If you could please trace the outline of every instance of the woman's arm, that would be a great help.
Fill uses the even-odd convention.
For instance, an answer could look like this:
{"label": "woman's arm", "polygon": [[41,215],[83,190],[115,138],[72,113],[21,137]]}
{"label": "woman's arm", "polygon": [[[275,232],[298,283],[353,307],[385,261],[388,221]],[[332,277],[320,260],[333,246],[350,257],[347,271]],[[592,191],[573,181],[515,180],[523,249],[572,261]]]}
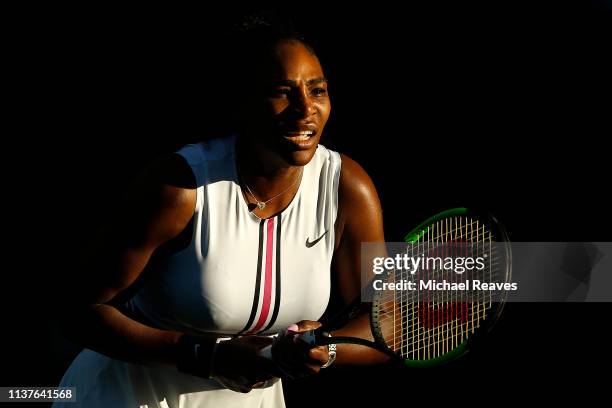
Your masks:
{"label": "woman's arm", "polygon": [[[336,247],[333,263],[341,295],[345,304],[350,304],[360,296],[361,286],[361,242],[384,242],[384,237],[381,205],[375,188],[370,178],[362,167],[347,156],[342,155],[342,167],[339,186],[339,210],[336,225]],[[383,362],[387,360],[387,356],[373,349],[362,346],[349,344],[339,344],[337,348],[337,358],[334,364],[370,364]],[[353,319],[346,325],[340,329],[333,331],[331,335],[358,337],[373,341],[368,314],[362,313]]]}
{"label": "woman's arm", "polygon": [[[180,332],[153,328],[129,318],[113,305],[129,299],[150,260],[156,255],[163,255],[181,248],[190,242],[191,232],[189,225],[194,213],[196,198],[195,183],[191,169],[180,156],[175,156],[150,170],[130,194],[118,213],[112,217],[94,242],[81,264],[81,275],[74,287],[76,292],[66,304],[63,326],[68,337],[86,347],[114,358],[137,363],[159,363],[183,370],[191,374],[207,377],[211,376],[233,391],[246,392],[258,384],[279,376],[272,362],[261,355],[260,350],[273,342],[269,337],[252,336],[225,341],[215,346],[214,341],[187,336]],[[196,344],[207,349],[190,348]]]}
{"label": "woman's arm", "polygon": [[[343,155],[339,187],[339,210],[335,227],[336,235],[336,246],[333,261],[333,270],[336,275],[342,300],[348,305],[360,297],[361,289],[361,242],[384,242],[381,206],[374,185],[364,170],[354,161]],[[295,377],[318,373],[321,367],[329,358],[327,347],[321,346],[306,350],[295,341],[293,334],[318,328],[322,324],[312,321],[302,321],[297,323],[288,335],[285,330],[274,345],[275,360],[286,376]],[[334,363],[348,365],[381,363],[388,360],[388,356],[371,348],[349,344],[338,344],[337,349],[337,357]],[[370,327],[368,313],[360,313],[341,328],[332,332],[332,336],[342,336],[357,337],[372,341],[373,337]]]}
{"label": "woman's arm", "polygon": [[[361,242],[384,242],[384,238],[381,206],[374,185],[364,170],[354,161],[343,155],[339,187],[339,210],[335,226],[336,238],[336,246],[333,259],[333,269],[338,281],[340,294],[347,305],[359,298],[361,291]],[[329,358],[327,347],[321,346],[310,348],[296,340],[296,334],[316,329],[321,326],[320,322],[304,320],[281,332],[272,349],[273,360],[283,375],[294,378],[317,373]],[[369,347],[349,344],[338,344],[336,364],[372,364],[386,362],[390,357]],[[373,337],[370,327],[368,313],[360,313],[341,329],[331,332],[332,336],[342,336],[357,337],[373,341]]]}
{"label": "woman's arm", "polygon": [[180,156],[173,156],[150,169],[141,179],[94,239],[78,265],[78,277],[71,287],[73,291],[65,302],[61,322],[67,337],[86,347],[115,358],[138,363],[152,362],[175,365],[174,347],[182,333],[149,327],[128,317],[110,304],[114,301],[126,297],[132,286],[141,276],[142,272],[156,250],[178,237],[187,227],[194,211],[196,196],[191,170]]}

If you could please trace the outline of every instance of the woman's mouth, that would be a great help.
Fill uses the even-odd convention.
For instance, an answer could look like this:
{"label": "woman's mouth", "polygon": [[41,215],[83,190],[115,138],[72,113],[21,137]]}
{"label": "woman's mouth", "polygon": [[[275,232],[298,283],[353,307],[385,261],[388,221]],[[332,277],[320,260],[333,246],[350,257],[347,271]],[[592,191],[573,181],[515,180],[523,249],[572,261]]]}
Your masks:
{"label": "woman's mouth", "polygon": [[296,131],[288,132],[284,134],[284,138],[288,140],[295,141],[305,141],[307,140],[315,134],[315,132],[311,130],[307,130],[303,131]]}
{"label": "woman's mouth", "polygon": [[286,131],[282,133],[283,139],[291,146],[293,146],[293,149],[303,150],[307,150],[311,149],[315,145],[316,139],[314,136],[317,134],[317,131],[313,129],[301,129],[299,130],[292,130]]}

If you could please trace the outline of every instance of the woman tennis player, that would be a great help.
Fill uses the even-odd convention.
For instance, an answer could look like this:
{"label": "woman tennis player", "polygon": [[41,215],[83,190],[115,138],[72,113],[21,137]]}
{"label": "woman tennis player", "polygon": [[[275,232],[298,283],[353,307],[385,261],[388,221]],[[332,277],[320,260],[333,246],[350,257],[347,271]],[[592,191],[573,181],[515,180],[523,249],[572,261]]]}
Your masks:
{"label": "woman tennis player", "polygon": [[[378,351],[353,345],[338,345],[335,355],[326,347],[304,348],[293,333],[316,328],[330,301],[331,281],[336,279],[343,301],[350,302],[360,294],[360,243],[384,241],[381,209],[375,188],[365,171],[352,160],[318,144],[331,111],[327,80],[314,50],[293,32],[267,23],[246,28],[230,85],[238,125],[236,134],[184,147],[146,172],[123,205],[94,240],[81,272],[83,279],[64,324],[67,334],[85,347],[65,373],[60,386],[76,387],[77,402],[66,407],[284,407],[281,378],[311,375],[332,364],[371,364],[387,359]],[[332,334],[372,339],[367,315],[363,313]],[[272,356],[261,352],[272,343]]]}

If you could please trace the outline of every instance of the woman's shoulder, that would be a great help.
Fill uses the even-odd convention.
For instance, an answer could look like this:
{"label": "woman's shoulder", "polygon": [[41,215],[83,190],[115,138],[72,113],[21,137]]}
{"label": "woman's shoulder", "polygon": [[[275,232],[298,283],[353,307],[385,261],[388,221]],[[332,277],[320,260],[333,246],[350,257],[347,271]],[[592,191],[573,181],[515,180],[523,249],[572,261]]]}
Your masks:
{"label": "woman's shoulder", "polygon": [[235,135],[228,135],[230,136],[215,138],[208,138],[198,143],[185,145],[180,150],[176,151],[176,155],[181,157],[187,167],[183,169],[185,173],[191,172],[196,187],[200,187],[206,184],[207,180],[221,178],[225,177],[227,172],[232,171],[235,153]]}
{"label": "woman's shoulder", "polygon": [[232,134],[227,136],[208,138],[197,143],[188,144],[179,149],[176,153],[184,158],[189,164],[196,165],[205,161],[218,160],[222,160],[235,153],[235,142],[236,136]]}
{"label": "woman's shoulder", "polygon": [[136,181],[128,196],[128,202],[130,207],[143,212],[145,217],[150,217],[150,221],[156,220],[164,222],[168,228],[172,229],[172,226],[182,229],[192,216],[196,201],[196,183],[194,175],[189,165],[182,156],[173,153],[161,158],[153,163],[144,170]]}
{"label": "woman's shoulder", "polygon": [[370,177],[363,167],[357,162],[345,154],[339,154],[342,165],[339,181],[339,194],[341,198],[347,199],[350,201],[356,200],[361,201],[378,200],[376,189]]}
{"label": "woman's shoulder", "polygon": [[370,177],[361,165],[345,154],[341,154],[342,166],[339,182],[338,193],[338,215],[336,223],[337,249],[340,242],[348,236],[344,242],[351,242],[357,245],[361,242],[376,241],[382,239],[382,209],[376,189]]}
{"label": "woman's shoulder", "polygon": [[147,185],[151,187],[170,186],[191,190],[196,188],[195,178],[187,160],[182,155],[175,153],[171,153],[162,157],[155,161],[142,172],[140,179],[141,184]]}

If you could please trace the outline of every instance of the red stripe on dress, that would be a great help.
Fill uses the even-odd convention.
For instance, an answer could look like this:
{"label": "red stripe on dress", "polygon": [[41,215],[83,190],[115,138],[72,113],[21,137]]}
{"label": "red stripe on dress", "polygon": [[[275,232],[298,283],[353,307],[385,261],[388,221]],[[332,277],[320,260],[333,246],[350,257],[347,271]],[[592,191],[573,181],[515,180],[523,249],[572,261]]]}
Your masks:
{"label": "red stripe on dress", "polygon": [[272,286],[272,267],[274,244],[274,234],[275,218],[272,218],[267,221],[267,238],[266,247],[265,270],[265,274],[264,295],[262,309],[258,320],[254,328],[250,332],[254,333],[262,328],[268,317],[271,302]]}

